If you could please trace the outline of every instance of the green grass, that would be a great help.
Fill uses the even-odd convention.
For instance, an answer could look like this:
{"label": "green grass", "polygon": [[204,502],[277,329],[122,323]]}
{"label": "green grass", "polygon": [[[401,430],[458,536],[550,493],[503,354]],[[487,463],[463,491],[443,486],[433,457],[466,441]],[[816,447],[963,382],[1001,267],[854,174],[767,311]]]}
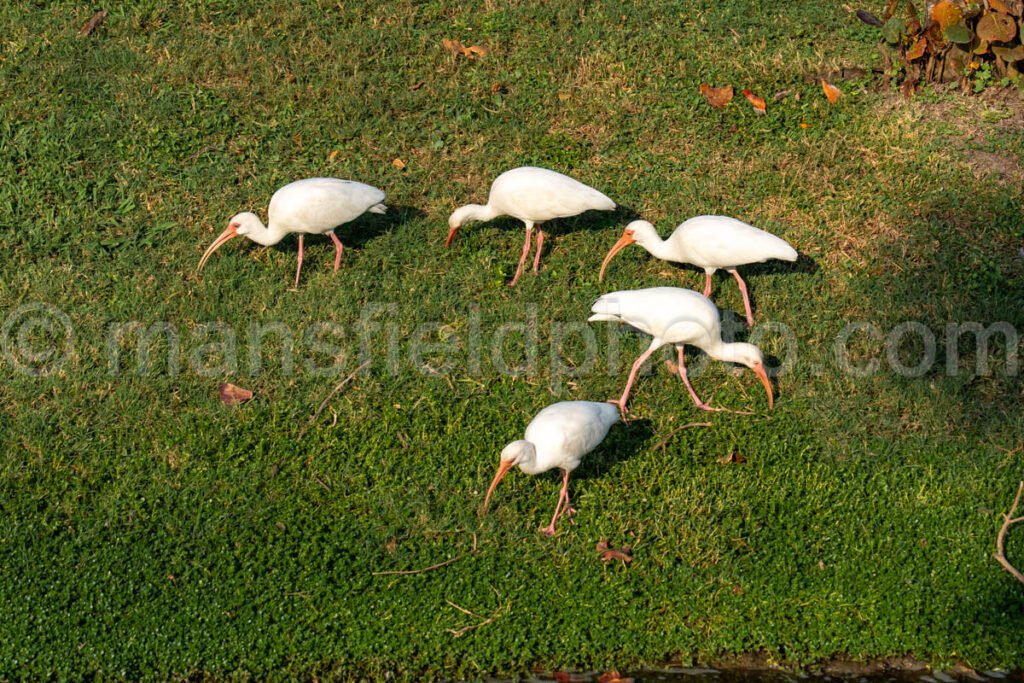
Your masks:
{"label": "green grass", "polygon": [[[0,10],[0,302],[9,340],[20,307],[42,302],[63,312],[74,329],[67,361],[53,374],[33,377],[0,360],[0,678],[345,677],[372,675],[471,677],[546,669],[625,668],[762,651],[773,661],[806,666],[839,653],[857,659],[910,654],[941,666],[958,660],[979,668],[1024,667],[1024,591],[990,556],[1022,469],[1022,382],[996,337],[989,375],[975,374],[970,340],[953,355],[962,368],[950,376],[944,325],[968,321],[1019,324],[1022,314],[1020,101],[929,92],[909,103],[865,80],[837,82],[847,96],[829,107],[814,76],[842,65],[875,65],[874,33],[832,3],[480,3],[272,3],[222,2],[117,6],[94,37],[74,35],[92,12],[77,3],[15,3]],[[571,483],[579,521],[550,539],[538,534],[557,498],[556,476],[509,475],[486,518],[475,515],[502,448],[548,402],[616,396],[645,337],[581,322],[602,291],[663,284],[699,287],[702,276],[627,249],[597,284],[598,265],[634,211],[663,231],[697,213],[728,213],[782,235],[806,257],[797,265],[748,268],[763,347],[781,361],[789,348],[779,325],[792,329],[793,362],[777,379],[779,404],[768,414],[755,377],[713,363],[693,381],[703,397],[756,415],[700,414],[663,368],[641,378],[630,404],[637,418],[586,460]],[[235,211],[264,209],[275,188],[315,174],[354,178],[385,189],[392,211],[341,228],[346,253],[337,276],[328,240],[308,240],[302,285],[292,293],[295,240],[267,249],[232,242],[197,276],[198,257]],[[555,223],[541,274],[508,289],[522,231],[512,219],[471,226],[445,251],[446,217],[457,204],[484,200],[491,177],[525,162],[569,172],[630,208]],[[851,363],[881,360],[879,371],[862,379],[840,371],[834,341],[850,320],[871,322],[885,335],[904,321],[918,321],[937,336],[935,363],[919,378],[893,373],[881,342],[863,333],[850,338]],[[158,333],[146,370],[129,334],[112,373],[111,325],[167,323],[178,337],[177,372]],[[770,102],[761,118],[739,97],[723,111],[710,110],[697,92],[700,82],[750,88]],[[329,391],[359,364],[362,337],[397,350],[391,369],[384,347],[309,428],[309,418]],[[534,320],[538,353],[531,366],[521,333],[506,334],[503,372],[491,353],[503,324]],[[593,546],[601,538],[636,548],[632,565],[601,564]],[[221,380],[252,389],[257,400],[231,409],[216,399]],[[734,283],[721,277],[713,295],[731,321],[742,306]],[[490,50],[481,60],[455,59],[440,46],[446,36]],[[417,328],[433,343],[456,339],[463,347],[410,357]],[[65,339],[37,327],[22,339],[31,351]],[[256,364],[250,330],[278,325]],[[373,572],[422,568],[454,558],[448,567],[415,575],[373,576]],[[593,331],[593,363],[571,377],[560,371],[589,358],[583,330]],[[1024,566],[1024,537],[1018,529],[1008,540],[1010,559]],[[922,351],[909,334],[897,360],[914,366]],[[1002,159],[1004,174],[979,169],[978,150]],[[305,337],[313,323],[333,324],[343,337]],[[677,426],[708,418],[713,427],[681,431],[659,447]],[[724,466],[716,460],[738,450],[747,462]],[[482,355],[465,347],[478,328]]]}

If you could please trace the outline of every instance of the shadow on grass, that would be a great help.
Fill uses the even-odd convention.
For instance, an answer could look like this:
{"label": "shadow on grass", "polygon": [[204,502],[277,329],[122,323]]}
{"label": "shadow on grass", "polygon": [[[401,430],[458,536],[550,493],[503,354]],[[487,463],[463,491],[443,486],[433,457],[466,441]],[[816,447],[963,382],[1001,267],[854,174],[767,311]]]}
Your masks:
{"label": "shadow on grass", "polygon": [[1020,191],[1007,186],[966,183],[935,194],[904,210],[902,233],[876,246],[865,273],[851,282],[855,296],[865,303],[866,321],[879,331],[877,358],[893,389],[898,392],[926,383],[940,384],[943,392],[956,397],[956,412],[965,425],[982,432],[1019,418],[1017,408],[1024,389],[1018,360],[1021,326],[1024,322],[1024,299],[1019,295],[1024,284],[1024,260],[1020,253],[1023,228]]}
{"label": "shadow on grass", "polygon": [[1024,594],[1021,590],[1021,585],[1006,573],[1002,573],[997,578],[997,583],[985,597],[971,602],[971,606],[964,616],[986,632],[1007,634],[1014,637],[1024,631]]}
{"label": "shadow on grass", "polygon": [[646,448],[654,434],[654,427],[650,420],[644,418],[632,419],[627,423],[614,425],[603,443],[591,453],[584,457],[579,468],[574,474],[574,478],[585,479],[602,477],[614,469],[618,465]]}
{"label": "shadow on grass", "polygon": [[[406,224],[426,217],[426,213],[417,208],[403,205],[389,205],[386,214],[364,214],[354,220],[337,227],[335,233],[346,250],[350,248],[360,249],[373,240]],[[297,255],[298,249],[298,239],[295,234],[270,247],[281,252]],[[306,235],[304,242],[305,248],[325,242],[333,248],[328,235]]]}

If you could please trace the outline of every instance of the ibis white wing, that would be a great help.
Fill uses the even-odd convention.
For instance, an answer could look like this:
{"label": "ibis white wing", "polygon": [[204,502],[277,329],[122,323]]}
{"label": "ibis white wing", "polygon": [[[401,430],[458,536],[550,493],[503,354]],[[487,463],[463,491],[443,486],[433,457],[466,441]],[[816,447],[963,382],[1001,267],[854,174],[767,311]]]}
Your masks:
{"label": "ibis white wing", "polygon": [[533,167],[522,167],[502,173],[492,184],[488,204],[501,213],[525,220],[540,222],[562,217],[574,216],[589,210],[613,210],[616,205],[611,199],[597,190],[565,175],[545,169]]}
{"label": "ibis white wing", "polygon": [[294,232],[323,233],[352,220],[368,211],[382,213],[385,194],[379,189],[360,182],[331,178],[311,178],[290,183],[273,194],[268,211],[269,223],[281,222],[284,228]]}
{"label": "ibis white wing", "polygon": [[605,438],[611,426],[620,420],[617,408],[611,404],[586,401],[566,401],[553,404],[540,411],[527,427],[524,438],[534,444],[537,454],[536,471],[541,472],[557,467],[571,471],[577,467],[582,457],[596,448]]}
{"label": "ibis white wing", "polygon": [[724,216],[700,216],[689,219],[679,226],[668,240],[679,245],[682,253],[686,255],[686,261],[704,268],[733,268],[741,265],[775,259],[794,261],[798,258],[797,252],[784,240],[772,234],[733,218]]}
{"label": "ibis white wing", "polygon": [[592,307],[591,321],[604,320],[617,320],[628,324],[643,332],[667,341],[665,334],[672,325],[685,321],[698,325],[710,332],[720,328],[719,310],[711,301],[698,292],[686,289],[669,287],[657,287],[644,289],[613,292],[600,297]]}

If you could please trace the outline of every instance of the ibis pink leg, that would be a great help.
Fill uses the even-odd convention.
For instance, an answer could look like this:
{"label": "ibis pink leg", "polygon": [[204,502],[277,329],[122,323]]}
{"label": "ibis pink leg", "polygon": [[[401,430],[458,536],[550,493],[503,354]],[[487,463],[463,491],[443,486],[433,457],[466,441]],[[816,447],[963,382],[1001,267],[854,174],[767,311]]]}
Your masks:
{"label": "ibis pink leg", "polygon": [[701,409],[707,411],[718,411],[719,409],[710,406],[702,401],[697,395],[688,380],[687,373],[685,366],[684,355],[684,349],[681,345],[677,347],[678,357],[678,364],[677,362],[678,373],[685,385],[694,403]]}
{"label": "ibis pink leg", "polygon": [[706,281],[704,290],[703,294],[705,297],[709,297],[711,293],[712,287],[712,276],[710,272],[706,272]]}
{"label": "ibis pink leg", "polygon": [[541,255],[542,247],[544,239],[544,234],[542,230],[538,229],[536,239],[536,251],[533,266],[533,272],[537,274]]}
{"label": "ibis pink leg", "polygon": [[566,514],[574,525],[576,523],[572,520],[572,516],[577,511],[571,508],[568,491],[569,470],[562,469],[563,479],[563,485],[559,495],[559,499],[556,505],[555,511],[549,526],[541,531],[551,537],[555,532],[555,523],[561,514]]}
{"label": "ibis pink leg", "polygon": [[526,228],[526,237],[521,257],[515,274],[509,286],[515,286],[522,272],[524,264],[528,255],[530,247],[532,234],[532,228]]}
{"label": "ibis pink leg", "polygon": [[338,271],[343,252],[343,246],[342,244],[333,231],[329,233],[330,237],[335,244],[336,252],[336,256],[334,266],[334,272]]}
{"label": "ibis pink leg", "polygon": [[640,355],[632,367],[626,386],[622,395],[618,400],[609,401],[619,407],[620,412],[624,417],[626,414],[626,403],[637,373],[649,356],[660,346],[653,345]]}
{"label": "ibis pink leg", "polygon": [[742,295],[745,309],[746,319],[749,327],[754,324],[748,292],[744,281],[736,270],[730,271],[737,281]]}
{"label": "ibis pink leg", "polygon": [[295,279],[295,288],[299,287],[298,286],[300,275],[303,258],[303,238],[304,236],[301,232],[298,237],[299,246],[298,250],[297,261],[297,269]]}

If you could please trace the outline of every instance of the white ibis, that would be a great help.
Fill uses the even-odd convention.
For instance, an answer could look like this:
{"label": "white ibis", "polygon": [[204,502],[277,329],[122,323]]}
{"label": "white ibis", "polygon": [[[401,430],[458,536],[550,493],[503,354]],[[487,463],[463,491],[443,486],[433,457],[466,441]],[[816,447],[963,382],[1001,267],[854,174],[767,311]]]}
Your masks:
{"label": "white ibis", "polygon": [[278,243],[289,233],[298,233],[299,244],[295,285],[298,286],[303,258],[303,234],[328,234],[334,243],[336,251],[334,271],[338,270],[344,247],[333,231],[339,226],[350,221],[367,212],[382,214],[387,210],[383,203],[385,195],[381,190],[360,182],[330,178],[309,178],[290,183],[277,190],[271,198],[268,210],[268,226],[264,225],[256,214],[249,212],[238,213],[230,219],[228,228],[209,246],[199,262],[198,270],[202,270],[209,257],[222,245],[235,236],[242,235],[259,244],[269,246]]}
{"label": "white ibis", "polygon": [[768,396],[769,409],[773,407],[772,388],[764,367],[761,351],[755,345],[740,342],[726,343],[721,340],[719,310],[708,298],[693,290],[669,287],[654,288],[614,292],[601,296],[593,306],[590,321],[615,321],[625,323],[653,337],[650,345],[633,364],[624,392],[618,400],[611,401],[625,414],[627,400],[637,373],[644,362],[654,351],[667,344],[675,344],[678,354],[677,370],[694,403],[703,410],[717,410],[700,400],[688,380],[684,359],[684,346],[688,344],[699,348],[713,359],[742,364],[753,370],[763,384]]}
{"label": "white ibis", "polygon": [[662,240],[651,223],[641,220],[631,222],[604,260],[599,277],[600,281],[609,262],[625,246],[636,243],[656,257],[674,262],[689,263],[705,269],[706,278],[704,296],[710,296],[713,273],[719,268],[727,270],[737,280],[743,299],[748,326],[753,324],[751,306],[745,282],[736,270],[738,266],[775,259],[793,262],[799,255],[787,242],[769,233],[730,217],[705,215],[691,218],[680,224],[667,239]]}
{"label": "white ibis", "polygon": [[511,468],[518,465],[525,474],[535,475],[558,467],[562,472],[563,483],[550,525],[541,531],[549,536],[555,534],[555,523],[563,513],[570,517],[576,512],[570,505],[568,487],[569,474],[579,465],[582,457],[597,447],[604,439],[612,425],[619,421],[618,410],[612,404],[586,401],[566,401],[549,405],[538,413],[525,429],[524,439],[511,442],[501,451],[499,468],[487,491],[480,515],[486,513],[491,495],[498,484]]}
{"label": "white ibis", "polygon": [[510,286],[517,284],[530,249],[532,230],[537,227],[536,250],[533,267],[534,273],[538,270],[544,234],[540,227],[541,223],[557,218],[574,216],[589,210],[613,210],[617,205],[602,193],[565,175],[547,169],[532,167],[519,167],[502,173],[492,182],[487,205],[470,204],[456,209],[449,218],[449,231],[445,244],[448,248],[460,227],[470,220],[488,221],[505,214],[525,222],[526,236],[519,264]]}

